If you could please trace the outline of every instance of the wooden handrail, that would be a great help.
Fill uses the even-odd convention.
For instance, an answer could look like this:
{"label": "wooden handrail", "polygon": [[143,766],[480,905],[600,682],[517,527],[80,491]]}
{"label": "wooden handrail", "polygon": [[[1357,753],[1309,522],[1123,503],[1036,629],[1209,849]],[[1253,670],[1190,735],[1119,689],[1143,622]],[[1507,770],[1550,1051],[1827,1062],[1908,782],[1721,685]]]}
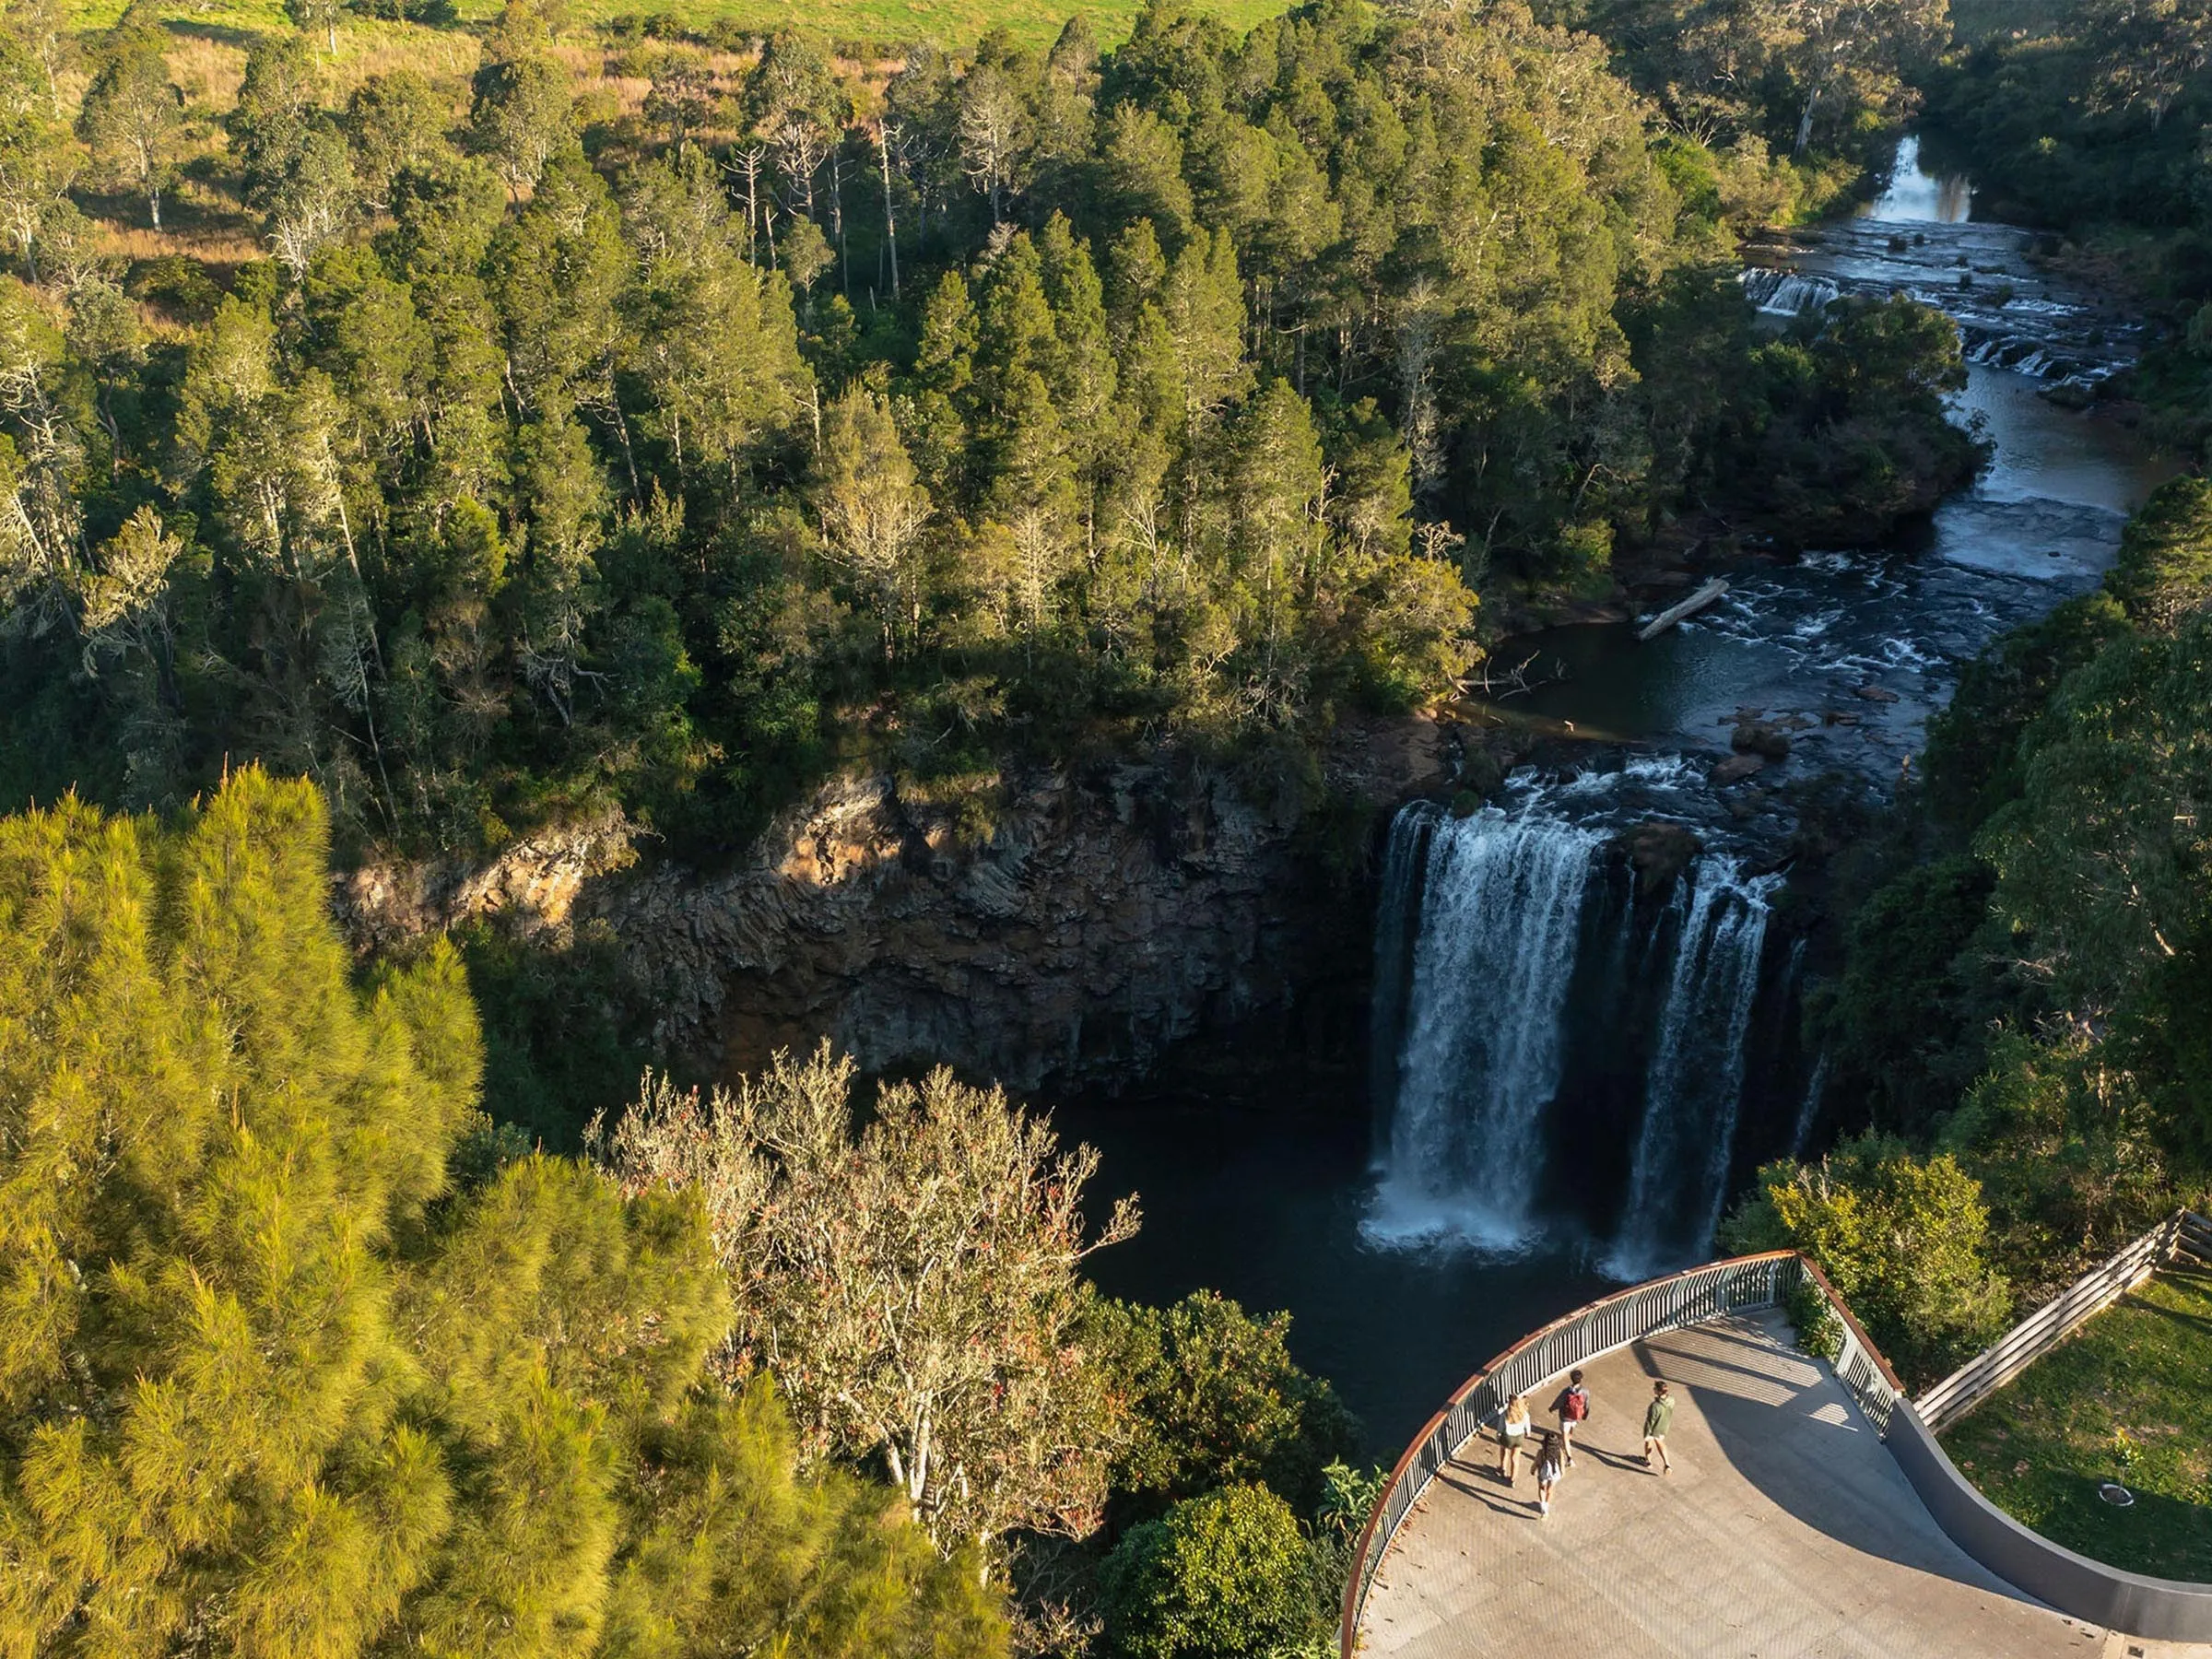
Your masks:
{"label": "wooden handrail", "polygon": [[2179,1208],[2140,1237],[2128,1243],[2014,1324],[1989,1346],[1921,1394],[1913,1405],[1929,1431],[1940,1433],[2087,1322],[2118,1300],[2173,1257],[2185,1241],[2203,1239],[2212,1229],[2191,1211]]}

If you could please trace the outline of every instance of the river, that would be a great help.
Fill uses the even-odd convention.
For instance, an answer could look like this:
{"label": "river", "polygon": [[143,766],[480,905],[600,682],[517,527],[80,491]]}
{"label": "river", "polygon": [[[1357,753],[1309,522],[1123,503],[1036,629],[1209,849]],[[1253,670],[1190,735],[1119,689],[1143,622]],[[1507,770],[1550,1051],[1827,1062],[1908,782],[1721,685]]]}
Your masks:
{"label": "river", "polygon": [[[1372,1126],[1321,1099],[1224,1107],[1171,1065],[1136,1100],[1068,1108],[1059,1126],[1101,1149],[1100,1194],[1139,1193],[1147,1214],[1140,1237],[1094,1260],[1105,1289],[1158,1300],[1212,1285],[1253,1309],[1288,1309],[1300,1361],[1334,1380],[1385,1462],[1459,1380],[1516,1336],[1622,1281],[1702,1256],[1721,1207],[1759,1161],[1801,1146],[1820,1125],[1819,1062],[1794,1042],[1803,941],[1784,917],[1790,780],[1825,773],[1871,795],[1892,788],[1967,656],[2100,578],[2125,515],[2169,473],[2114,423],[2041,395],[2056,384],[2093,385],[2140,348],[2135,325],[2039,265],[2030,232],[1973,220],[1968,182],[1927,176],[1908,137],[1885,194],[1859,217],[1754,255],[1746,289],[1776,322],[1848,293],[1914,292],[1958,320],[1971,363],[1954,414],[1994,442],[1994,459],[1975,484],[1892,546],[1828,549],[1735,569],[1724,602],[1653,643],[1638,644],[1629,623],[1550,629],[1501,651],[1537,688],[1495,704],[1492,715],[1585,747],[1584,758],[1515,775],[1499,804],[1467,819],[1414,807],[1395,826],[1379,924]],[[1655,818],[1685,826],[1698,838],[1679,877],[1640,885],[1616,839]],[[1791,754],[1756,778],[1718,785],[1710,775],[1744,710],[1789,735]]]}

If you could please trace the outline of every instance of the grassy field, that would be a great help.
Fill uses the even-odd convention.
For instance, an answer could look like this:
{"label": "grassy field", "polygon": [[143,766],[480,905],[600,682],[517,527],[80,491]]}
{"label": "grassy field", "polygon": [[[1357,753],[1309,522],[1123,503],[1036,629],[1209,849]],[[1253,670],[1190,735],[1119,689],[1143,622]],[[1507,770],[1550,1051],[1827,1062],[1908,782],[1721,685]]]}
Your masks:
{"label": "grassy field", "polygon": [[[805,6],[759,0],[570,0],[567,26],[558,45],[583,109],[634,114],[649,88],[625,63],[621,46],[599,25],[620,16],[667,15],[699,30],[720,18],[759,32],[797,23],[845,54],[846,66],[879,86],[904,45],[924,39],[958,53],[969,49],[996,22],[1039,46],[1051,42],[1068,17],[1080,9],[1102,43],[1124,40],[1142,0],[810,0]],[[88,177],[79,194],[109,252],[134,261],[181,253],[224,270],[265,254],[261,222],[241,201],[220,121],[235,103],[248,49],[258,36],[291,29],[282,0],[153,0],[172,41],[165,55],[186,108],[187,145],[181,174],[166,195],[164,229],[151,230],[142,199],[87,194],[101,182]],[[324,100],[335,108],[368,76],[403,66],[416,70],[453,98],[456,120],[465,108],[468,77],[478,65],[484,25],[497,15],[502,0],[457,0],[462,25],[442,29],[350,17],[337,29],[335,59],[317,53]],[[735,92],[753,61],[749,47],[723,34],[723,47],[700,57],[721,91]],[[1240,30],[1287,7],[1293,0],[1192,0]],[[88,35],[113,25],[126,0],[81,0],[67,15]],[[63,76],[68,100],[81,97],[88,74],[80,63]]]}
{"label": "grassy field", "polygon": [[[1003,24],[1020,41],[1048,44],[1070,16],[1081,11],[1102,44],[1112,45],[1126,38],[1142,0],[815,0],[794,6],[786,0],[572,0],[569,9],[572,25],[588,25],[621,16],[665,15],[698,29],[723,18],[759,32],[794,26],[834,41],[855,41],[888,48],[921,40],[956,50],[970,47],[994,24]],[[288,27],[281,0],[161,0],[160,14],[178,31],[237,41],[265,30]],[[1292,0],[1193,0],[1193,9],[1214,14],[1240,30],[1287,8]],[[124,0],[87,0],[69,8],[76,25],[88,29],[110,27],[124,9]],[[457,0],[457,9],[465,22],[487,21],[500,11],[500,0]],[[381,26],[353,23],[343,35],[375,34]]]}
{"label": "grassy field", "polygon": [[[1984,1493],[2012,1515],[2058,1543],[2112,1565],[2160,1577],[2212,1583],[2212,1273],[2175,1271],[2161,1274],[2098,1318],[1942,1436],[1947,1451]],[[2098,1497],[2099,1483],[2116,1478],[2136,1494],[2133,1507],[2117,1509]],[[2123,1443],[2135,1448],[2124,1467]]]}

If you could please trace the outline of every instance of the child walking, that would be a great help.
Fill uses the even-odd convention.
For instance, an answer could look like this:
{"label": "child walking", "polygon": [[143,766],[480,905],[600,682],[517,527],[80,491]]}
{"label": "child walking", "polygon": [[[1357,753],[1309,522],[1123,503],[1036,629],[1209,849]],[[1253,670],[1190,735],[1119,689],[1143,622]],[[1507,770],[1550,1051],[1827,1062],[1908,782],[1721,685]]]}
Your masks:
{"label": "child walking", "polygon": [[1567,1460],[1563,1448],[1563,1439],[1543,1430],[1541,1446],[1536,1462],[1537,1508],[1539,1515],[1548,1517],[1553,1492],[1563,1474]]}

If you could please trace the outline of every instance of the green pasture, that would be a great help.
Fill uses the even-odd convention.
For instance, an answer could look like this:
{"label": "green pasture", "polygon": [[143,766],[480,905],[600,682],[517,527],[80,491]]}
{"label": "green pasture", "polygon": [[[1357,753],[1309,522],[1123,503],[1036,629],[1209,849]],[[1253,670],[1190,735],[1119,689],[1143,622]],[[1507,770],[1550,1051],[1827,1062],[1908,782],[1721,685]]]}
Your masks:
{"label": "green pasture", "polygon": [[[2016,1518],[2060,1544],[2112,1565],[2159,1577],[2212,1583],[2212,1273],[2175,1269],[2161,1273],[2088,1324],[1941,1436],[1947,1453],[1983,1493]],[[2125,1509],[2104,1501],[2098,1489],[2107,1480],[2124,1483],[2136,1498]]]}
{"label": "green pasture", "polygon": [[[802,5],[754,0],[570,0],[571,26],[603,24],[619,17],[666,16],[696,29],[726,18],[752,32],[795,27],[833,41],[851,41],[888,48],[921,40],[955,49],[970,46],[994,25],[1004,25],[1020,41],[1048,44],[1070,16],[1081,11],[1102,44],[1119,43],[1129,32],[1142,0],[808,0]],[[280,0],[166,0],[159,14],[179,32],[245,43],[246,37],[289,26]],[[1289,0],[1193,0],[1194,9],[1215,14],[1240,31],[1286,8]],[[80,28],[93,29],[110,27],[124,9],[124,0],[88,0],[69,9]],[[460,16],[467,24],[488,20],[500,11],[499,0],[457,0]],[[392,26],[361,21],[349,24],[344,33],[374,35],[388,32]]]}

